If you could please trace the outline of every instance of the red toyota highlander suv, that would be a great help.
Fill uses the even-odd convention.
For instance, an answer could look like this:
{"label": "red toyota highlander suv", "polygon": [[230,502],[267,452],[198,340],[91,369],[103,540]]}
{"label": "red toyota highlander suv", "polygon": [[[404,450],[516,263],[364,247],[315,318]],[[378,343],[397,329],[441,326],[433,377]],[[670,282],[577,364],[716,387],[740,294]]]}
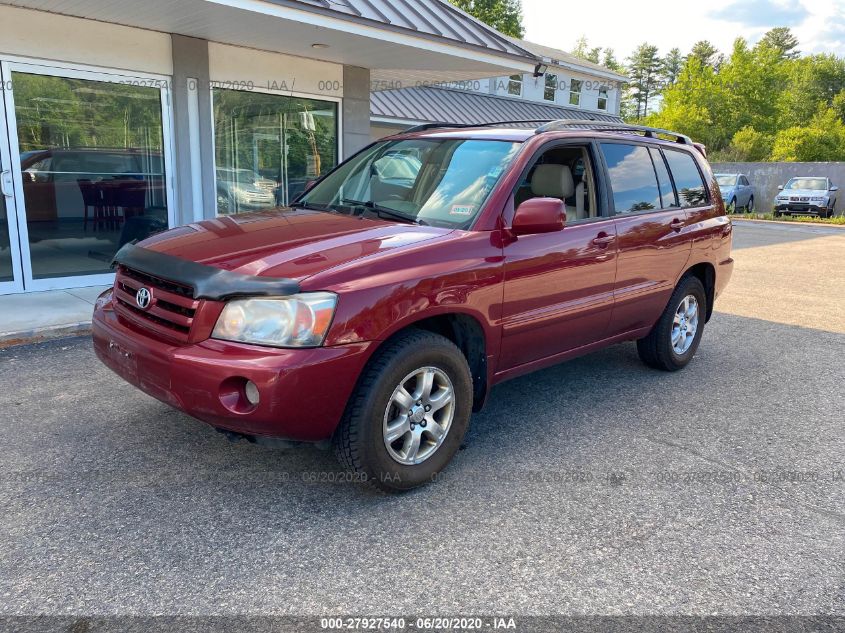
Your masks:
{"label": "red toyota highlander suv", "polygon": [[145,392],[233,436],[331,443],[342,463],[382,489],[405,490],[431,480],[452,459],[466,433],[471,413],[481,408],[494,384],[623,341],[636,341],[643,362],[669,372],[684,367],[696,352],[715,300],[732,275],[731,225],[702,148],[681,134],[623,124],[565,120],[526,129],[523,122],[490,126],[423,126],[370,145],[318,181],[289,208],[216,218],[167,231],[117,252],[115,286],[99,298],[94,315],[94,345],[101,361]]}

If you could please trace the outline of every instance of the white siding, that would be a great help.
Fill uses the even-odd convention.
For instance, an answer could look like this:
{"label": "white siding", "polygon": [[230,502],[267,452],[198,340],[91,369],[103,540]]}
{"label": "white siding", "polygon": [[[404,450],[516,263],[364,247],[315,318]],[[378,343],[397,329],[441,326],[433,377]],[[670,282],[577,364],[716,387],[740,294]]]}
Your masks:
{"label": "white siding", "polygon": [[276,90],[287,93],[303,93],[320,96],[342,97],[343,75],[343,65],[263,51],[210,42],[209,47],[209,68],[211,82],[221,82],[221,87],[229,87],[227,82],[251,82],[256,90]]}
{"label": "white siding", "polygon": [[[521,99],[544,103],[553,103],[557,105],[573,107],[569,100],[570,94],[569,89],[573,78],[583,81],[579,107],[589,111],[606,112],[610,114],[619,115],[619,86],[616,82],[592,75],[551,67],[548,72],[557,76],[557,88],[554,102],[544,99],[545,77],[534,77],[529,74],[523,76]],[[500,77],[487,80],[482,80],[478,91],[499,96],[510,96],[507,89],[508,85],[508,77]],[[608,107],[605,111],[598,110],[599,88],[605,85],[608,89]]]}
{"label": "white siding", "polygon": [[170,35],[152,31],[116,25],[107,23],[0,5],[0,28],[2,32],[0,39],[0,54],[126,70],[131,71],[164,75],[173,75]]}

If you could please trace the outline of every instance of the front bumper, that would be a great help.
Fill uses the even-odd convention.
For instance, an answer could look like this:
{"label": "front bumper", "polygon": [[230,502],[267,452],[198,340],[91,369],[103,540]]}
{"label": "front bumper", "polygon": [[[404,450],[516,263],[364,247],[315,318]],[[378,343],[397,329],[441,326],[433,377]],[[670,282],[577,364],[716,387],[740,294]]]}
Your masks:
{"label": "front bumper", "polygon": [[[215,427],[243,434],[315,442],[330,438],[340,420],[358,377],[368,359],[371,343],[366,343],[308,349],[277,349],[209,339],[196,344],[172,345],[153,337],[121,319],[112,308],[110,302],[95,310],[93,321],[93,336],[95,352],[102,362],[120,376],[146,393]],[[246,379],[256,383],[261,397],[257,406],[250,406],[237,391]]]}
{"label": "front bumper", "polygon": [[830,210],[828,207],[820,203],[785,202],[784,202],[779,202],[774,205],[774,210],[781,213],[790,213],[814,215],[827,214]]}

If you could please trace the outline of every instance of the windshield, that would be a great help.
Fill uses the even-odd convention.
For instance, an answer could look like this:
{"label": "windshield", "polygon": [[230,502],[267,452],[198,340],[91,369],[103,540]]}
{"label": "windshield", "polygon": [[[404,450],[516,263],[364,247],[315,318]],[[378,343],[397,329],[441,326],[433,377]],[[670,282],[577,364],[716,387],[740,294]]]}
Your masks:
{"label": "windshield", "polygon": [[309,205],[339,211],[348,210],[374,213],[384,218],[450,228],[466,228],[472,223],[503,172],[519,149],[520,143],[488,140],[446,139],[421,138],[378,142],[338,168],[296,201],[294,205]]}
{"label": "windshield", "polygon": [[731,187],[736,185],[737,177],[736,175],[728,174],[716,174],[715,176],[717,183],[720,187]]}
{"label": "windshield", "polygon": [[827,190],[827,182],[825,178],[794,178],[789,181],[785,187],[785,189],[790,189],[795,190],[795,189],[818,190]]}

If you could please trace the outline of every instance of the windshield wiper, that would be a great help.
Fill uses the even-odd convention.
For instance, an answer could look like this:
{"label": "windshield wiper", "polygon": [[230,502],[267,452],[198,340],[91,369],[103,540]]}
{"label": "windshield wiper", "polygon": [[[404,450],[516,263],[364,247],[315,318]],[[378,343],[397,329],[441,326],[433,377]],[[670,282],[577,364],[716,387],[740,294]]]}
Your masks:
{"label": "windshield wiper", "polygon": [[425,222],[413,216],[410,216],[389,208],[378,205],[372,201],[360,201],[349,199],[342,199],[340,204],[347,204],[355,206],[360,206],[371,210],[380,216],[384,215],[402,221],[419,225],[425,225]]}

